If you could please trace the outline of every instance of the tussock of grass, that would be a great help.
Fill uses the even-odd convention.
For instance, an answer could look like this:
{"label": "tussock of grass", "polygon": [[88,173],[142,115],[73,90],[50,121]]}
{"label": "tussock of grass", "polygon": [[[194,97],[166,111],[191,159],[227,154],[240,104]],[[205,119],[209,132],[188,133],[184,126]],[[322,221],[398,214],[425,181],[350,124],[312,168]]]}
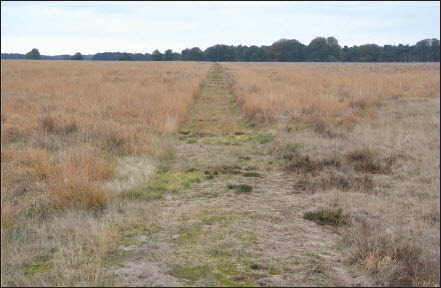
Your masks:
{"label": "tussock of grass", "polygon": [[241,167],[237,165],[224,165],[220,166],[217,166],[212,169],[208,170],[205,171],[205,175],[206,175],[208,179],[213,179],[215,175],[216,176],[220,174],[228,174],[237,175],[241,174],[241,170],[240,172]]}
{"label": "tussock of grass", "polygon": [[251,192],[253,189],[253,187],[247,184],[229,184],[227,185],[228,189],[233,189],[237,191],[238,192]]}
{"label": "tussock of grass", "polygon": [[62,180],[56,183],[52,192],[58,202],[61,206],[70,207],[90,209],[97,210],[102,208],[107,205],[107,197],[106,193],[103,189],[100,184],[90,181],[89,181],[80,175],[76,175]]}
{"label": "tussock of grass", "polygon": [[377,223],[370,221],[363,221],[350,233],[356,233],[350,239],[355,242],[356,253],[355,256],[371,273],[377,276],[381,284],[385,286],[407,287],[414,286],[436,286],[439,281],[439,270],[436,266],[439,258],[433,257],[426,258],[423,254],[422,249],[404,237],[397,239],[391,233],[385,233],[384,228],[381,223]]}
{"label": "tussock of grass", "polygon": [[242,174],[244,175],[242,176],[247,177],[261,177],[261,174],[256,172],[246,172]]}
{"label": "tussock of grass", "polygon": [[345,225],[349,223],[349,219],[348,216],[343,213],[342,209],[339,209],[335,210],[321,210],[312,212],[308,212],[304,213],[303,218],[309,220],[311,220],[315,222],[320,225],[324,225],[339,226]]}
{"label": "tussock of grass", "polygon": [[290,161],[299,156],[303,145],[302,145],[298,143],[288,143],[281,148],[277,150],[277,154],[281,155],[282,158]]}
{"label": "tussock of grass", "polygon": [[228,166],[230,165],[228,165],[224,165],[218,168],[218,169],[220,173],[225,174],[230,174],[237,175],[241,173],[240,171],[241,167],[237,165]]}
{"label": "tussock of grass", "polygon": [[327,167],[333,167],[338,168],[342,165],[339,159],[314,160],[311,160],[310,155],[298,155],[291,160],[288,165],[288,169],[293,171],[297,173],[305,173],[303,174],[311,173],[315,174]]}
{"label": "tussock of grass", "polygon": [[370,175],[359,176],[343,175],[331,174],[324,179],[323,179],[320,185],[321,189],[326,190],[334,188],[343,191],[351,191],[349,190],[365,192],[369,193],[373,191],[374,185],[374,181]]}
{"label": "tussock of grass", "polygon": [[213,178],[219,174],[218,170],[214,169],[215,170],[206,170],[205,173],[207,179],[215,179]]}
{"label": "tussock of grass", "polygon": [[98,158],[86,153],[82,153],[70,158],[65,159],[61,164],[58,170],[51,175],[50,181],[52,188],[51,194],[60,206],[65,207],[87,208],[96,210],[105,207],[108,201],[108,193],[103,189],[102,181],[111,179],[115,175],[115,170],[113,166],[102,159]]}
{"label": "tussock of grass", "polygon": [[103,139],[101,146],[102,151],[105,151],[112,154],[119,155],[124,155],[129,153],[126,141],[122,136],[115,133],[110,134],[110,135]]}
{"label": "tussock of grass", "polygon": [[53,134],[61,134],[65,135],[77,132],[78,128],[77,124],[75,120],[71,121],[68,123],[61,123],[57,122],[55,118],[49,113],[51,112],[46,112],[40,119],[40,123],[43,130],[48,133]]}
{"label": "tussock of grass", "polygon": [[380,159],[375,151],[371,149],[361,149],[363,150],[358,150],[348,153],[347,158],[350,161],[354,164],[354,167],[357,171],[374,174],[391,174],[392,170],[391,166],[392,166],[396,159],[392,157]]}
{"label": "tussock of grass", "polygon": [[257,170],[258,168],[255,166],[248,166],[244,169],[247,171]]}
{"label": "tussock of grass", "polygon": [[252,263],[250,266],[250,268],[254,270],[258,270],[259,269],[259,265],[255,263]]}

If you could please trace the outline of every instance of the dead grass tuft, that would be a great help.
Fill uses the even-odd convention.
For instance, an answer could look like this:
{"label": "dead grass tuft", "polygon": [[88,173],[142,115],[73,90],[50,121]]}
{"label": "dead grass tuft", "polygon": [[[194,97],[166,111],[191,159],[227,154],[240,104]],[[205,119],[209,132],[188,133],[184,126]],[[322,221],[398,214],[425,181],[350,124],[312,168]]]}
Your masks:
{"label": "dead grass tuft", "polygon": [[395,235],[381,231],[383,225],[367,220],[363,220],[356,230],[357,232],[355,239],[351,237],[352,240],[356,242],[356,257],[362,260],[365,266],[371,273],[376,274],[380,285],[400,287],[419,286],[430,286],[437,285],[440,275],[439,271],[436,267],[436,258],[425,258],[421,248],[408,241],[405,236],[400,238]]}
{"label": "dead grass tuft", "polygon": [[395,157],[390,157],[382,159],[379,159],[378,155],[371,149],[361,149],[363,150],[358,150],[348,153],[347,157],[349,161],[353,162],[356,170],[362,172],[374,174],[392,174],[392,166],[396,159]]}
{"label": "dead grass tuft", "polygon": [[298,173],[306,174],[311,173],[316,174],[327,167],[332,167],[337,168],[341,167],[341,162],[337,159],[312,160],[309,155],[298,155],[290,161],[287,168],[292,171]]}
{"label": "dead grass tuft", "polygon": [[59,167],[59,170],[55,173],[51,183],[53,188],[52,195],[62,207],[90,208],[95,210],[100,209],[106,206],[108,199],[108,195],[103,187],[102,182],[110,179],[114,176],[115,170],[113,166],[99,158],[86,154],[79,155],[73,158],[69,157],[63,161]]}
{"label": "dead grass tuft", "polygon": [[324,209],[326,210],[313,211],[304,213],[303,218],[309,220],[313,221],[320,225],[324,225],[339,226],[345,225],[349,223],[349,217],[343,213],[342,209],[330,210]]}
{"label": "dead grass tuft", "polygon": [[343,191],[355,191],[369,193],[374,193],[373,188],[374,190],[374,181],[370,175],[358,176],[347,175],[343,175],[331,173],[324,178],[320,184],[321,190],[337,189]]}

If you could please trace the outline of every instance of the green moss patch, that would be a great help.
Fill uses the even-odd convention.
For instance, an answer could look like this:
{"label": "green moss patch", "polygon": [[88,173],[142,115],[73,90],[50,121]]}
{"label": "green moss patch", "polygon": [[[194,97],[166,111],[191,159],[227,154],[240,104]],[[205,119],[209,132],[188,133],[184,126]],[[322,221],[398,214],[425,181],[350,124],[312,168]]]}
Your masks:
{"label": "green moss patch", "polygon": [[199,279],[203,277],[205,277],[210,273],[210,269],[207,268],[209,267],[203,266],[198,266],[194,267],[189,265],[187,266],[177,267],[171,271],[171,274],[175,277],[179,279],[183,279],[189,281],[189,285],[195,282]]}
{"label": "green moss patch", "polygon": [[203,145],[204,144],[219,145],[230,145],[237,146],[241,145],[241,141],[235,138],[238,138],[236,137],[231,135],[223,138],[206,138],[202,140]]}
{"label": "green moss patch", "polygon": [[252,139],[260,144],[264,144],[273,140],[275,136],[269,133],[264,133],[266,134],[260,134],[253,137],[254,138]]}
{"label": "green moss patch", "polygon": [[126,196],[132,199],[148,199],[146,200],[162,199],[166,193],[174,192],[178,192],[179,190],[186,189],[190,187],[192,183],[201,183],[205,179],[204,175],[200,172],[196,171],[188,172],[173,171],[169,171],[164,173],[159,173],[152,179],[146,183],[126,193]]}
{"label": "green moss patch", "polygon": [[145,222],[125,222],[121,223],[117,223],[111,224],[110,229],[111,231],[116,233],[119,237],[119,243],[127,246],[140,244],[140,241],[137,240],[137,237],[142,235],[147,236],[152,233],[160,231],[161,229],[160,227],[155,225],[151,225]]}

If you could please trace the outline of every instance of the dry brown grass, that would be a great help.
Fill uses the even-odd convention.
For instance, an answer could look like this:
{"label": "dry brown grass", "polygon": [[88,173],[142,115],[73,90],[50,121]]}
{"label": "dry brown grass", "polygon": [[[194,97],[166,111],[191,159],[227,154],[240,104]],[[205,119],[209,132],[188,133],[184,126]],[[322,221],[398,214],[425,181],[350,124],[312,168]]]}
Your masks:
{"label": "dry brown grass", "polygon": [[[81,63],[44,61],[2,61],[1,90],[1,99],[2,201],[18,207],[20,199],[33,193],[39,197],[44,194],[62,206],[88,206],[96,208],[104,205],[108,197],[101,185],[116,173],[112,161],[117,156],[159,154],[167,149],[161,135],[175,131],[177,125],[185,119],[189,107],[210,64],[200,63],[127,63],[85,62]],[[13,209],[20,210],[21,206]]]}
{"label": "dry brown grass", "polygon": [[[153,171],[151,158],[168,153],[171,149],[168,137],[186,117],[189,108],[211,64],[182,62],[167,63],[125,62],[13,61],[1,60],[1,162],[2,284],[25,285],[69,285],[77,273],[86,273],[76,285],[98,285],[100,276],[92,276],[85,267],[89,260],[78,254],[63,254],[57,261],[79,261],[78,267],[72,268],[71,275],[61,280],[54,275],[66,272],[59,269],[51,269],[47,276],[23,275],[24,254],[31,258],[38,254],[44,245],[34,245],[30,239],[23,239],[18,231],[33,233],[42,243],[47,229],[61,217],[65,217],[65,210],[99,212],[107,216],[112,209],[103,213],[103,208],[120,204],[112,202],[116,193],[137,184]],[[72,223],[64,223],[56,237],[61,241],[53,246],[62,247],[67,234],[81,235],[67,241],[75,252],[88,242],[112,237],[104,235],[109,224],[91,215],[85,216],[92,226],[100,228],[88,235],[78,231],[75,225],[82,226],[81,220],[71,213]],[[98,240],[104,246],[113,241]],[[11,274],[6,265],[18,271]],[[94,269],[89,270],[102,275]],[[16,248],[22,242],[22,248]]]}
{"label": "dry brown grass", "polygon": [[292,63],[227,63],[223,65],[232,76],[231,85],[233,94],[242,107],[242,112],[249,120],[259,123],[270,122],[284,117],[299,123],[307,123],[319,132],[333,136],[331,131],[338,126],[345,128],[353,127],[360,115],[368,113],[370,108],[376,105],[385,99],[407,97],[432,97],[440,94],[440,73],[439,64],[376,64],[372,65],[360,64]]}
{"label": "dry brown grass", "polygon": [[243,114],[252,122],[267,126],[276,132],[274,152],[285,164],[287,170],[297,181],[293,193],[305,193],[305,206],[322,210],[340,208],[351,217],[351,225],[340,228],[342,239],[351,247],[352,262],[360,264],[376,277],[377,285],[396,286],[440,286],[440,255],[439,251],[440,233],[440,64],[247,64],[229,63],[224,64],[230,74],[234,95],[241,105]]}

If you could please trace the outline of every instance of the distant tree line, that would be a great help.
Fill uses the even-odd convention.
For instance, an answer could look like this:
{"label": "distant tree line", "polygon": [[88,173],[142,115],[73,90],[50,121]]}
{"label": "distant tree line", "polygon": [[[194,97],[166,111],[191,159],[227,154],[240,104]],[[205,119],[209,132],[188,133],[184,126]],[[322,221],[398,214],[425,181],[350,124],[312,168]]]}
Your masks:
{"label": "distant tree line", "polygon": [[151,57],[152,55],[148,53],[143,54],[141,53],[137,53],[131,54],[133,53],[119,52],[105,52],[101,53],[94,54],[91,60],[102,61],[151,61]]}
{"label": "distant tree line", "polygon": [[281,39],[268,46],[236,46],[220,44],[209,47],[203,51],[198,47],[182,50],[180,54],[169,49],[162,53],[156,49],[152,54],[146,53],[106,52],[93,55],[83,55],[79,52],[72,56],[67,55],[47,56],[41,55],[35,48],[24,55],[15,53],[1,53],[2,59],[37,59],[60,60],[85,60],[108,61],[213,61],[220,62],[227,61],[232,62],[236,61],[247,62],[440,62],[440,41],[436,39],[425,39],[418,42],[414,45],[387,45],[367,44],[349,47],[347,46],[341,47],[336,37],[316,37],[307,46],[294,39]]}
{"label": "distant tree line", "polygon": [[25,54],[13,53],[2,53],[1,55],[1,59],[20,59],[41,60],[91,60],[91,59],[93,55],[83,55],[79,52],[71,56],[71,55],[64,54],[66,55],[56,55],[54,56],[40,55],[39,49],[33,48],[31,51]]}

